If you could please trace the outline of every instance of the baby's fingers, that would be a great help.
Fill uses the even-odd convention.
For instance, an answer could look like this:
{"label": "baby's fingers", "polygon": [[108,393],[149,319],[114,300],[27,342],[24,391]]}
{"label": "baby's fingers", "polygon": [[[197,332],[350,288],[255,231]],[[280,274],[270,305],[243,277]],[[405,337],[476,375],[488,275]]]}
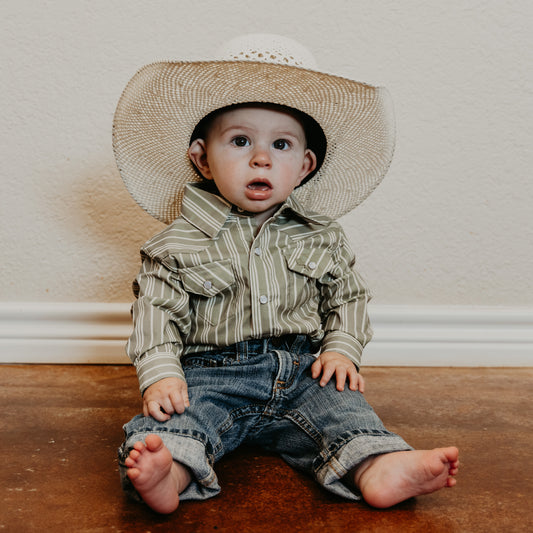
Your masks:
{"label": "baby's fingers", "polygon": [[190,404],[188,394],[186,386],[183,390],[176,390],[171,392],[170,398],[174,411],[179,414],[183,414],[185,410]]}
{"label": "baby's fingers", "polygon": [[327,364],[323,366],[322,378],[321,378],[319,383],[321,387],[325,387],[329,382],[331,378],[335,372],[335,366],[330,364]]}
{"label": "baby's fingers", "polygon": [[313,379],[317,379],[321,373],[322,371],[322,364],[321,360],[317,358],[314,362],[311,367],[311,374]]}
{"label": "baby's fingers", "polygon": [[144,404],[143,410],[146,417],[146,411],[151,416],[157,420],[161,422],[166,421],[170,419],[170,415],[160,409],[163,407],[156,401],[152,400]]}
{"label": "baby's fingers", "polygon": [[338,391],[344,391],[347,375],[347,373],[345,369],[341,367],[338,367],[335,372],[336,374],[336,387]]}
{"label": "baby's fingers", "polygon": [[354,391],[359,390],[363,394],[365,386],[363,377],[360,375],[355,368],[349,370],[348,374],[350,386],[350,390]]}

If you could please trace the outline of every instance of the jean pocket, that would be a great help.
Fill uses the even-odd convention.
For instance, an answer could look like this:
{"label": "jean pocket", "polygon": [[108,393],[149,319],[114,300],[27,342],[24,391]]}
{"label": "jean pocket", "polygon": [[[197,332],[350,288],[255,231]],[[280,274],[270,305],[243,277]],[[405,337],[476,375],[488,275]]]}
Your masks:
{"label": "jean pocket", "polygon": [[231,358],[224,354],[214,352],[212,353],[194,354],[181,359],[183,368],[217,368],[229,366],[236,364],[238,362],[233,358]]}

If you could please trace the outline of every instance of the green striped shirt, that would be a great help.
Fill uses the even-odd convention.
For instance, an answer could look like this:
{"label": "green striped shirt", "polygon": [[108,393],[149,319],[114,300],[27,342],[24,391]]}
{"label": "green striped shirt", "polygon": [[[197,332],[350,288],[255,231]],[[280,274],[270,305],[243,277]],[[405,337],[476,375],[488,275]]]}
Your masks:
{"label": "green striped shirt", "polygon": [[227,201],[198,184],[185,187],[181,217],[145,244],[141,250],[142,267],[134,283],[135,302],[133,308],[134,329],[127,345],[127,352],[136,368],[142,393],[150,385],[166,377],[185,377],[180,361],[182,355],[211,350],[245,340],[293,334],[307,334],[321,346],[321,352],[334,351],[346,356],[359,368],[363,348],[372,336],[367,314],[367,304],[370,296],[365,283],[353,268],[355,257],[339,224],[322,215],[306,213],[292,195],[259,230],[252,217],[234,210]]}

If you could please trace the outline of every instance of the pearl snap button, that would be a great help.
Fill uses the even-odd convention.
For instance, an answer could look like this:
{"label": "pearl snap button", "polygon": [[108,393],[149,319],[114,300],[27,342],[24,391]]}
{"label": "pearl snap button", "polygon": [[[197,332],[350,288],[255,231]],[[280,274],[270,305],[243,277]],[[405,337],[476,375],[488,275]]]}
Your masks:
{"label": "pearl snap button", "polygon": [[208,280],[203,283],[203,287],[208,290],[212,288],[212,282]]}
{"label": "pearl snap button", "polygon": [[315,269],[317,266],[317,264],[313,261],[312,261],[308,263],[308,267],[311,269]]}
{"label": "pearl snap button", "polygon": [[262,253],[260,248],[255,248],[254,251],[255,255],[260,256],[261,254]]}
{"label": "pearl snap button", "polygon": [[266,304],[268,301],[268,297],[266,295],[262,295],[259,299],[260,303],[262,304]]}

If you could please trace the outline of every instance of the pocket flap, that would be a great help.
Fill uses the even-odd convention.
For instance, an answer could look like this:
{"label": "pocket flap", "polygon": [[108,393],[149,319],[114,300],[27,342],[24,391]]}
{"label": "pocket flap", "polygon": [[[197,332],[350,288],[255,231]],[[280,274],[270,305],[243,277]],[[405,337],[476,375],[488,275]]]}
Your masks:
{"label": "pocket flap", "polygon": [[185,289],[189,292],[199,295],[209,297],[213,296],[224,290],[235,283],[235,278],[230,259],[179,269],[179,275]]}
{"label": "pocket flap", "polygon": [[322,248],[307,248],[304,246],[300,246],[295,249],[291,248],[284,251],[288,268],[291,270],[309,277],[318,279],[333,269],[334,265],[331,253],[328,249]]}

